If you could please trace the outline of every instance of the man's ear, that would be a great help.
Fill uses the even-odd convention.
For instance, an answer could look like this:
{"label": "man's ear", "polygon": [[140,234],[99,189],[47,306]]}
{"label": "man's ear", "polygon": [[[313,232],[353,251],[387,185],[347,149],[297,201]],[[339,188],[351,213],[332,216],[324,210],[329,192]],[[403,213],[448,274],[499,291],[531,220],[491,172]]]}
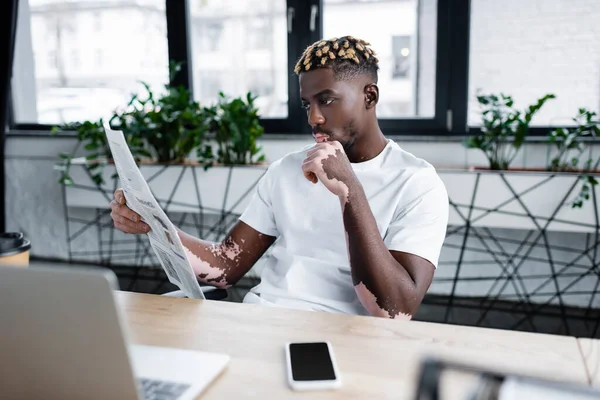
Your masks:
{"label": "man's ear", "polygon": [[379,97],[379,90],[377,85],[373,83],[366,85],[364,89],[365,99],[365,105],[367,109],[369,109],[374,108],[377,103],[378,103]]}

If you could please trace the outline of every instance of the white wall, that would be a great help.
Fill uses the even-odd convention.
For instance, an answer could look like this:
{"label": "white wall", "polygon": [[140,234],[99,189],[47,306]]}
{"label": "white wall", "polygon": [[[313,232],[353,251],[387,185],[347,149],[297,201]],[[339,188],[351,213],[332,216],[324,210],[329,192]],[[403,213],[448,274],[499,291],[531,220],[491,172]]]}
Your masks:
{"label": "white wall", "polygon": [[13,91],[13,108],[15,112],[15,119],[19,121],[36,121],[38,117],[38,113],[36,101],[32,101],[36,96],[35,64],[32,47],[31,28],[30,29],[31,22],[29,18],[22,18],[29,15],[29,5],[28,1],[20,1],[19,6],[18,15],[19,17],[16,34],[19,39],[19,45],[15,45],[14,64],[21,67],[13,69],[13,86],[19,89]]}
{"label": "white wall", "polygon": [[556,93],[556,100],[550,101],[532,121],[534,125],[559,125],[571,122],[579,107],[586,107],[598,112],[600,107],[600,26],[597,22],[600,17],[600,3],[596,0],[472,0],[469,81],[469,124],[479,123],[478,108],[475,97],[476,89],[496,93],[503,92],[514,96],[516,106],[522,109],[547,93]]}

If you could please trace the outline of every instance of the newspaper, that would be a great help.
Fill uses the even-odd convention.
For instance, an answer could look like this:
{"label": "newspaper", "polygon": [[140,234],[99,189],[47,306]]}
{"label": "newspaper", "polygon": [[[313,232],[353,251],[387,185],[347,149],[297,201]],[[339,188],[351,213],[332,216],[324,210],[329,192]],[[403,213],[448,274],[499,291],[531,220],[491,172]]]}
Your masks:
{"label": "newspaper", "polygon": [[104,128],[114,161],[122,186],[127,206],[140,215],[142,220],[151,227],[148,237],[151,245],[170,282],[178,286],[188,298],[205,299],[191,265],[187,259],[182,243],[175,227],[154,197],[147,183],[136,164],[122,132],[112,130],[105,124]]}

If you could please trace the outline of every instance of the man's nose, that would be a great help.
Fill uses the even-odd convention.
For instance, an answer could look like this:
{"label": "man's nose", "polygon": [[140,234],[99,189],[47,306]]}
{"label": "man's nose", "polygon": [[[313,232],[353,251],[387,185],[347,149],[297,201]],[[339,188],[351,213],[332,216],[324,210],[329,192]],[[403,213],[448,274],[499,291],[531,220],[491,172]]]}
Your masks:
{"label": "man's nose", "polygon": [[319,125],[323,125],[325,122],[325,120],[318,107],[311,107],[309,113],[308,118],[308,122],[310,126],[314,127]]}

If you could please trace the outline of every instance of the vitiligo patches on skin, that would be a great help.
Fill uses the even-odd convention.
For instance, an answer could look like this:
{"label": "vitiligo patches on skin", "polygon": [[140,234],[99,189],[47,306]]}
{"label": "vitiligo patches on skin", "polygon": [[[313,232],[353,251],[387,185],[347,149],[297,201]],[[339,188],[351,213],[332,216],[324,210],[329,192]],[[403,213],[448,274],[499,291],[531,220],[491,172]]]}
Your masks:
{"label": "vitiligo patches on skin", "polygon": [[225,288],[229,287],[225,275],[225,271],[219,268],[211,266],[208,262],[201,260],[198,256],[191,252],[188,248],[184,246],[186,256],[191,265],[194,272],[199,278],[207,282],[210,281],[210,283],[220,288]]}
{"label": "vitiligo patches on skin", "polygon": [[342,182],[335,180],[339,182],[341,191],[342,191],[342,195],[340,195],[340,199],[342,211],[342,215],[344,213],[346,205],[347,204],[349,203],[349,187]]}
{"label": "vitiligo patches on skin", "polygon": [[[346,183],[338,179],[339,176],[343,179],[349,175],[345,169],[351,167],[344,155],[344,151],[339,142],[332,142],[320,141],[313,149],[308,152],[302,167],[305,177],[311,182],[316,183],[320,180],[326,186],[328,190],[339,197],[342,210],[342,215],[345,215],[346,206],[350,200],[350,188]],[[388,297],[378,301],[376,297],[361,280],[354,288],[360,301],[370,314],[374,316],[394,319],[411,320],[411,315],[401,312],[395,302]],[[345,231],[348,255],[348,259],[351,260],[350,244],[348,230]],[[317,141],[322,138],[316,136]]]}
{"label": "vitiligo patches on skin", "polygon": [[215,257],[220,258],[226,258],[232,261],[238,261],[238,258],[242,251],[240,247],[236,242],[230,241],[230,242],[219,244],[214,244],[211,248],[211,252]]}
{"label": "vitiligo patches on skin", "polygon": [[201,259],[189,249],[184,246],[187,258],[190,262],[195,273],[200,279],[215,286],[222,288],[227,288],[232,286],[228,283],[227,274],[230,269],[235,266],[239,266],[240,258],[242,251],[240,245],[229,238],[225,242],[212,245],[209,249],[218,264],[224,268],[211,265],[208,261]]}
{"label": "vitiligo patches on skin", "polygon": [[378,303],[377,299],[373,293],[366,287],[362,281],[357,285],[355,286],[355,290],[360,301],[370,314],[374,316],[387,318],[394,319],[405,320],[409,320],[412,318],[411,315],[403,313],[399,311],[391,310],[391,312],[381,307]]}
{"label": "vitiligo patches on skin", "polygon": [[320,178],[322,182],[331,192],[340,197],[342,206],[342,213],[349,200],[349,188],[345,183],[335,178],[330,178],[324,169],[324,162],[331,157],[338,158],[338,151],[343,151],[340,144],[330,144],[328,145],[312,149],[307,154],[307,161],[303,165],[303,171],[306,178],[310,181],[316,184]]}

